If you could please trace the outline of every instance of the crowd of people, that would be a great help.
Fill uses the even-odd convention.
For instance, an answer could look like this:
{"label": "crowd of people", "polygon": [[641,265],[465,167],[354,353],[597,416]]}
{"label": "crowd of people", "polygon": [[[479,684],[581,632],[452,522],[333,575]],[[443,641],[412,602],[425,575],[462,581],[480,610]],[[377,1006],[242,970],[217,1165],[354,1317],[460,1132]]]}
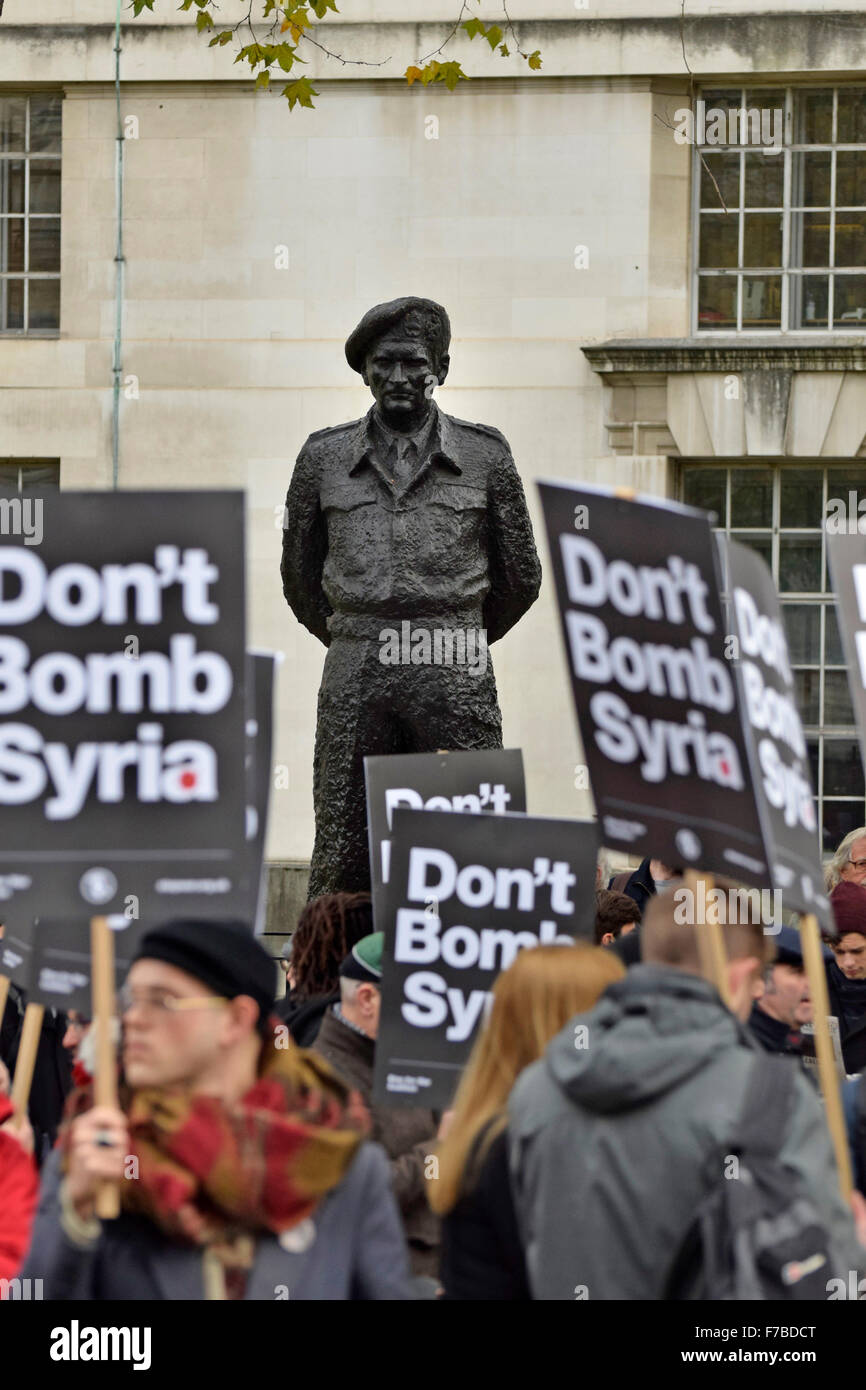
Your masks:
{"label": "crowd of people", "polygon": [[[770,1161],[785,1216],[808,1209],[822,1257],[808,1268],[788,1254],[784,1281],[815,1280],[811,1296],[866,1270],[866,946],[866,826],[845,837],[827,871],[838,935],[824,947],[831,1012],[838,1021],[843,1093],[856,1191],[843,1200],[813,1064],[812,1001],[796,926],[766,928],[757,908],[723,927],[728,1003],[702,973],[696,934],[676,910],[680,868],[648,858],[637,870],[597,881],[595,940],[523,950],[496,981],[489,1009],[448,1111],[381,1105],[372,1086],[382,1003],[383,942],[367,893],[326,894],[305,906],[280,961],[287,991],[275,1000],[276,965],[243,923],[175,921],[145,932],[118,1000],[119,1082],[117,1106],[96,1104],[94,1031],[86,1017],[46,1012],[27,1116],[9,1101],[26,997],[11,985],[0,1037],[0,1291],[13,1298],[19,1282],[38,1279],[45,1299],[402,1299],[493,1300],[725,1298],[694,1234],[734,1159]],[[99,1195],[117,1189],[121,1215],[104,1220]]]}

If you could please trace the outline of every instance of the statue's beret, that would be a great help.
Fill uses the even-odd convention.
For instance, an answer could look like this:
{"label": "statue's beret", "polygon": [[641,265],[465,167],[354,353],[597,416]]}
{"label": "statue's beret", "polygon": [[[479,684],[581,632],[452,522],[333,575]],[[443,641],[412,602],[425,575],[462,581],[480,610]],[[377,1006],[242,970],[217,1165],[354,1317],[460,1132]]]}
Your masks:
{"label": "statue's beret", "polygon": [[447,352],[450,342],[451,330],[447,313],[442,306],[428,299],[410,296],[374,306],[368,311],[346,341],[345,352],[348,363],[357,372],[363,372],[368,351],[378,338],[389,332],[398,331],[409,337],[422,337],[432,349],[436,358]]}

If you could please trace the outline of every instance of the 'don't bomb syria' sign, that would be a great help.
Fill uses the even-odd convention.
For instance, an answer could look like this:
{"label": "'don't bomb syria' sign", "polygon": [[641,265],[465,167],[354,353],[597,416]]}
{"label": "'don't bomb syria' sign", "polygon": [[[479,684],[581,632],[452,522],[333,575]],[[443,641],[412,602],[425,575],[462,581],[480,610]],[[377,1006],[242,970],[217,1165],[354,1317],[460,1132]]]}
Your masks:
{"label": "'don't bomb syria' sign", "polygon": [[[249,900],[244,842],[245,774],[244,518],[242,493],[55,493],[44,504],[44,537],[36,549],[11,536],[0,538],[0,887],[6,894],[6,916],[122,911],[127,897],[136,902],[136,917],[176,915],[204,897],[222,915],[242,910]],[[20,887],[9,889],[7,866]]]}
{"label": "'don't bomb syria' sign", "polygon": [[671,864],[700,867],[764,887],[768,872],[762,829],[755,803],[734,675],[729,662],[714,547],[707,514],[657,499],[626,500],[608,490],[546,483],[540,486],[577,718],[604,843]]}

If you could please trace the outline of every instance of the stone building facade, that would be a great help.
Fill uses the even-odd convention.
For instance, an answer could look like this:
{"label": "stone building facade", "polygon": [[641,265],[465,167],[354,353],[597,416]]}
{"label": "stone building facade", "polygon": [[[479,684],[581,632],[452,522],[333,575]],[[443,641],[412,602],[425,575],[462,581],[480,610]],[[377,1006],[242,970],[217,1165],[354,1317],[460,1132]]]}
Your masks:
{"label": "stone building facade", "polygon": [[[459,8],[457,0],[345,0],[328,23],[331,50],[377,66],[343,65],[312,49],[305,71],[319,91],[316,110],[288,110],[279,95],[256,91],[229,49],[211,48],[168,0],[135,21],[123,6],[119,57],[115,53],[115,0],[7,0],[0,25],[0,420],[3,486],[126,487],[244,487],[248,500],[250,644],[285,653],[279,676],[273,805],[266,852],[274,867],[275,929],[291,916],[312,841],[311,751],[323,650],[287,612],[278,578],[282,503],[296,453],[309,431],[362,415],[370,398],[342,356],[345,337],[371,303],[409,293],[440,299],[453,319],[452,372],[437,397],[448,413],[497,425],[511,441],[544,549],[533,480],[544,477],[617,484],[699,501],[769,558],[783,591],[828,846],[865,817],[863,779],[823,564],[821,521],[830,499],[859,490],[866,448],[866,36],[861,0],[788,1],[769,12],[763,0],[688,1],[624,0],[515,0],[507,7],[525,50],[541,49],[541,73],[461,35],[449,49],[472,77],[456,89],[405,87],[398,75],[441,43]],[[524,748],[531,811],[564,816],[590,813],[549,582],[537,606],[493,652],[508,745]],[[122,274],[118,273],[117,135],[123,137]],[[726,118],[741,108],[758,114],[744,136]],[[702,145],[683,119],[703,102]],[[483,20],[501,20],[499,0],[480,0]],[[247,7],[225,0],[219,21]]]}

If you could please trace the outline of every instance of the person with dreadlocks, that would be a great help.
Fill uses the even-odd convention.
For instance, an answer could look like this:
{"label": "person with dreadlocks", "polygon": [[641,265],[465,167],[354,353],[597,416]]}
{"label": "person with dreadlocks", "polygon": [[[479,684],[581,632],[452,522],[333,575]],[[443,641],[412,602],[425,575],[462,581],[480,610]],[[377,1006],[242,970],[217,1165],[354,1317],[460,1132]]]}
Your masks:
{"label": "person with dreadlocks", "polygon": [[[57,1147],[47,1162],[32,1244],[21,1276],[42,1279],[46,1300],[383,1300],[412,1298],[406,1249],[385,1155],[378,1145],[365,1142],[370,1123],[361,1101],[323,1060],[290,1046],[272,1016],[275,965],[244,923],[175,921],[147,931],[140,943],[120,999],[123,1026],[122,1079],[117,1107],[95,1105],[92,1085],[73,1092]],[[118,1184],[121,1212],[115,1220],[100,1220],[97,1199],[102,1182]]]}
{"label": "person with dreadlocks", "polygon": [[299,1047],[305,1048],[314,1046],[324,1016],[329,1007],[340,1000],[340,966],[354,945],[373,931],[371,894],[365,892],[351,893],[339,892],[321,896],[307,903],[300,916],[292,939],[292,965],[293,987],[275,1007],[276,1014],[287,1027],[292,1038]]}

